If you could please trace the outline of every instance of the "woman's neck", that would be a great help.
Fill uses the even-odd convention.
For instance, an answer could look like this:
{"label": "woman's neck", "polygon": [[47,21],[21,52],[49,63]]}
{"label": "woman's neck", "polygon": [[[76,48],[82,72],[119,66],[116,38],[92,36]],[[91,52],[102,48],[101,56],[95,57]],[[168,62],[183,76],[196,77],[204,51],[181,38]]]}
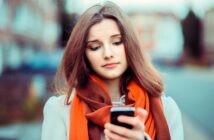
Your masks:
{"label": "woman's neck", "polygon": [[105,85],[110,95],[112,101],[115,101],[120,99],[120,89],[119,91],[120,83],[120,79],[118,78],[119,79],[109,80],[103,80],[103,82]]}

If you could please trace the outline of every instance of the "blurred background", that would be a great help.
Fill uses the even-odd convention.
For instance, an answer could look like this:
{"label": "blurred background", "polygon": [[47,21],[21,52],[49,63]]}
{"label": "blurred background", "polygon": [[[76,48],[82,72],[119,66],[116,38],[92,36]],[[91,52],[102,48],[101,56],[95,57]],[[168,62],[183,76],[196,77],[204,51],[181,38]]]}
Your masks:
{"label": "blurred background", "polygon": [[[62,57],[63,51],[69,36],[80,14],[88,7],[98,2],[103,2],[106,0],[20,0],[0,0],[0,140],[40,140],[43,116],[42,115],[43,107],[47,99],[53,95],[52,88],[54,75]],[[129,15],[134,27],[139,35],[140,43],[146,48],[151,59],[156,66],[162,73],[165,84],[165,94],[174,98],[178,105],[182,113],[184,129],[185,140],[214,140],[214,109],[213,111],[214,101],[214,0],[112,0],[117,4]]]}

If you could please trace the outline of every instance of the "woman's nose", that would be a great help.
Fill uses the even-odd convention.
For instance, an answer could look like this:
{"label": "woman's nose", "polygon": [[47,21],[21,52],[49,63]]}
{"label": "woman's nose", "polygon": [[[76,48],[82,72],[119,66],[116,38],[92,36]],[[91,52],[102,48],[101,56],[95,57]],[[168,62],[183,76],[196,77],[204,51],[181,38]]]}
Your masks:
{"label": "woman's nose", "polygon": [[104,58],[107,59],[113,58],[113,52],[110,45],[104,47],[104,53],[103,51],[104,55]]}

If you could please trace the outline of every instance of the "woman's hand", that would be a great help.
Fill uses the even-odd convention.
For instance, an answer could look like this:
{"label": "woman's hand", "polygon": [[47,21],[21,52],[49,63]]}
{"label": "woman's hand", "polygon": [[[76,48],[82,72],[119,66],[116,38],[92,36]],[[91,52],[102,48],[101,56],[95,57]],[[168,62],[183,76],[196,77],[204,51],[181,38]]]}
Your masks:
{"label": "woman's hand", "polygon": [[135,117],[122,116],[118,117],[118,120],[121,122],[129,124],[133,126],[133,127],[134,128],[130,129],[120,126],[115,125],[110,123],[106,123],[105,126],[104,135],[105,133],[105,139],[108,140],[144,140],[144,132],[145,126],[144,124],[148,113],[144,110],[145,109],[139,108],[137,110],[137,116]]}

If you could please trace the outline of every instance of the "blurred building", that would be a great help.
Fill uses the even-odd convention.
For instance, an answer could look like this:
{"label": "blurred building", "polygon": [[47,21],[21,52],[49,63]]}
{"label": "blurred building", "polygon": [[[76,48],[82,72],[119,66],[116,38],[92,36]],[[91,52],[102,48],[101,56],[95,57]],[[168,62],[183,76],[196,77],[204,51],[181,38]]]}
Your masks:
{"label": "blurred building", "polygon": [[203,19],[203,43],[205,47],[205,53],[206,53],[208,58],[212,60],[213,63],[214,61],[214,38],[213,40],[214,34],[214,5],[213,7],[207,10]]}
{"label": "blurred building", "polygon": [[58,61],[52,62],[54,57],[52,54],[56,50],[60,31],[58,19],[58,10],[56,5],[57,4],[51,1],[33,0],[0,0],[0,5],[0,75],[0,124],[5,124],[13,122],[25,121],[31,119],[42,118],[42,109],[49,90],[45,82],[51,83]]}
{"label": "blurred building", "polygon": [[159,12],[135,13],[130,14],[131,19],[136,30],[138,34],[139,40],[141,42],[141,46],[145,48],[147,50],[151,57],[153,61],[167,61],[176,62],[182,53],[183,51],[182,44],[183,46],[183,40],[181,31],[181,27],[179,18],[177,16],[170,12],[166,13],[159,11]]}

